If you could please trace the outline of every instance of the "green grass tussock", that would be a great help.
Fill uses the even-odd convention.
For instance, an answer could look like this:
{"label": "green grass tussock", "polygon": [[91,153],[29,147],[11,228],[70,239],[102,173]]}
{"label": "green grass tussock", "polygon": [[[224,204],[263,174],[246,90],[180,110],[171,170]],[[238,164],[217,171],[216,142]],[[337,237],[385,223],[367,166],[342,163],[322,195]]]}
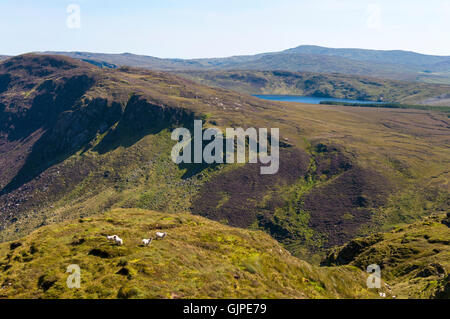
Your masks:
{"label": "green grass tussock", "polygon": [[[0,244],[0,296],[4,298],[361,298],[376,297],[375,293],[365,289],[365,274],[353,267],[321,268],[310,265],[293,257],[275,241],[261,231],[252,231],[233,228],[190,214],[170,214],[138,209],[116,209],[107,213],[90,218],[42,227],[19,241]],[[81,269],[81,289],[70,289],[66,288],[67,268],[71,264],[78,264]],[[155,240],[146,248],[140,244],[140,239],[151,237],[156,230],[166,231],[168,235],[164,240]],[[106,235],[116,234],[124,240],[124,246],[119,246],[107,241]]]}

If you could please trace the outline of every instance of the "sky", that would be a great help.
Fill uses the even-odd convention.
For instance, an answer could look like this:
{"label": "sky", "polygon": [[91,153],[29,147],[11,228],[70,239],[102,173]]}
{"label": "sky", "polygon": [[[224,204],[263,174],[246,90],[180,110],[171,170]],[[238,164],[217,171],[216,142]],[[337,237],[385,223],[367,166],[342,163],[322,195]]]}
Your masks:
{"label": "sky", "polygon": [[193,58],[220,57],[278,51],[306,44],[339,48],[394,49],[407,50],[436,55],[450,55],[450,0],[313,0],[190,0],[33,0],[0,0],[0,54],[11,55],[39,51],[82,51],[112,53],[126,52],[168,58]]}

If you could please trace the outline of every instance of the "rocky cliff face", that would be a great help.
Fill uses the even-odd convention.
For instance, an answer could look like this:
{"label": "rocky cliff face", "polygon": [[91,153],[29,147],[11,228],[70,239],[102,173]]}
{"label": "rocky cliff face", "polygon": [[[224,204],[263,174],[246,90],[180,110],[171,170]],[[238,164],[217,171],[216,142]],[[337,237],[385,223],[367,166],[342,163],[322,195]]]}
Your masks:
{"label": "rocky cliff face", "polygon": [[[125,139],[130,144],[149,134],[153,134],[165,128],[192,120],[195,113],[179,107],[174,103],[164,103],[149,101],[148,97],[142,97],[145,93],[126,82],[121,75],[105,72],[91,65],[68,58],[29,54],[9,59],[0,65],[0,162],[1,166],[0,183],[0,205],[2,212],[0,218],[2,225],[16,222],[21,212],[39,208],[41,200],[56,199],[82,181],[94,168],[90,165],[75,165],[66,171],[58,165],[79,152],[91,148],[99,136],[106,136],[95,148],[102,154],[116,147]],[[64,175],[64,181],[55,184],[53,175]]]}

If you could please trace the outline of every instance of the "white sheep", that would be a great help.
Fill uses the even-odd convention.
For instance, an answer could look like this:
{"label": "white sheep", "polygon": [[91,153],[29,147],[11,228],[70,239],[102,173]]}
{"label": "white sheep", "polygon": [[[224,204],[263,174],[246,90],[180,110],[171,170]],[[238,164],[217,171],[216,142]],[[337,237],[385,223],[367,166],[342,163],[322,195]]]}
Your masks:
{"label": "white sheep", "polygon": [[116,239],[117,235],[110,235],[112,236],[107,236],[108,241],[115,241],[115,237]]}
{"label": "white sheep", "polygon": [[156,232],[156,239],[163,239],[167,234],[166,232]]}
{"label": "white sheep", "polygon": [[108,241],[113,241],[118,245],[123,245],[123,240],[119,237],[116,235],[110,235],[112,236],[107,236]]}
{"label": "white sheep", "polygon": [[123,240],[117,236],[116,235],[115,240],[116,244],[119,245],[123,245]]}
{"label": "white sheep", "polygon": [[144,246],[149,246],[151,243],[153,239],[151,238],[147,239],[142,239],[142,242]]}

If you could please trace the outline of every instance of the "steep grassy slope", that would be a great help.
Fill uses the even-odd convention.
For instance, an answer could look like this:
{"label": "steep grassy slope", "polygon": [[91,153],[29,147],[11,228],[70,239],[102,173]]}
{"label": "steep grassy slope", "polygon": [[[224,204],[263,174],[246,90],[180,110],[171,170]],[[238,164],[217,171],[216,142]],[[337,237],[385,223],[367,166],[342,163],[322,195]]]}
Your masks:
{"label": "steep grassy slope", "polygon": [[176,72],[180,75],[206,85],[224,88],[247,94],[268,94],[295,95],[342,98],[404,103],[427,103],[435,105],[449,105],[448,100],[450,96],[450,86],[385,80],[369,77],[353,76],[338,74],[299,73],[282,71],[193,71],[189,72]]}
{"label": "steep grassy slope", "polygon": [[[21,237],[38,227],[59,221],[93,215],[115,208],[143,208],[172,213],[186,211],[205,216],[230,225],[263,230],[279,241],[294,254],[317,262],[327,247],[344,244],[355,236],[368,234],[413,221],[428,214],[448,210],[449,164],[449,117],[438,112],[411,110],[377,109],[309,105],[271,102],[225,90],[203,86],[171,74],[131,68],[103,69],[67,58],[36,55],[26,55],[8,60],[0,65],[2,89],[0,96],[0,168],[0,237],[3,241]],[[191,127],[193,118],[203,118],[206,127],[279,127],[281,136],[280,173],[270,177],[258,174],[259,164],[237,165],[176,165],[169,159],[173,142],[170,138],[171,129],[181,126]]]}
{"label": "steep grassy slope", "polygon": [[378,264],[382,270],[382,277],[388,284],[389,289],[393,295],[403,298],[450,298],[450,213],[446,215],[435,215],[413,224],[396,228],[389,233],[375,235],[371,237],[356,239],[331,253],[324,261],[323,265],[354,265],[364,270],[370,264]]}
{"label": "steep grassy slope", "polygon": [[[354,267],[340,267],[324,268],[314,267],[293,257],[275,241],[264,233],[233,228],[185,213],[171,214],[134,209],[118,209],[99,216],[43,227],[19,241],[0,244],[0,297],[7,298],[372,298],[377,296],[376,291],[365,290],[365,274]],[[66,285],[67,274],[66,270],[69,264],[78,264],[81,269],[81,289],[68,289]],[[150,238],[158,230],[166,231],[169,235],[163,240],[154,240],[148,248],[140,245],[141,238]],[[119,246],[107,241],[106,235],[119,234],[125,245]]]}

